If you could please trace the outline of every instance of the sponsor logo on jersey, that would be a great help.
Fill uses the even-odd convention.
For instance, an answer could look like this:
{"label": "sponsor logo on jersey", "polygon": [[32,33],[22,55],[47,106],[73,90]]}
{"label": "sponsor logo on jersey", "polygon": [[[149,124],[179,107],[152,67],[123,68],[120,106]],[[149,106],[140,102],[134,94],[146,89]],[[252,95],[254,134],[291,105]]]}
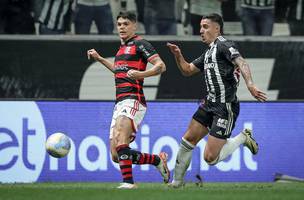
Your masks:
{"label": "sponsor logo on jersey", "polygon": [[226,129],[228,122],[229,121],[225,119],[219,118],[217,122],[217,126],[222,128]]}

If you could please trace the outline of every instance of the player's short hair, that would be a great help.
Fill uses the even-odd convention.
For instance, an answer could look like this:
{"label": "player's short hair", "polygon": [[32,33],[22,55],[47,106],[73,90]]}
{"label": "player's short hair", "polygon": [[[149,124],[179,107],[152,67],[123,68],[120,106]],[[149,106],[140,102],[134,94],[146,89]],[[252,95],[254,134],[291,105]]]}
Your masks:
{"label": "player's short hair", "polygon": [[220,17],[222,16],[216,13],[210,13],[212,14],[205,15],[201,18],[204,19],[208,19],[212,21],[213,22],[217,23],[220,27],[220,32],[222,35],[224,31],[223,28],[224,28],[223,19],[224,18]]}
{"label": "player's short hair", "polygon": [[126,11],[123,11],[119,12],[119,13],[116,19],[117,20],[120,18],[128,19],[133,22],[135,22],[133,23],[137,22],[137,17],[135,13],[134,12]]}

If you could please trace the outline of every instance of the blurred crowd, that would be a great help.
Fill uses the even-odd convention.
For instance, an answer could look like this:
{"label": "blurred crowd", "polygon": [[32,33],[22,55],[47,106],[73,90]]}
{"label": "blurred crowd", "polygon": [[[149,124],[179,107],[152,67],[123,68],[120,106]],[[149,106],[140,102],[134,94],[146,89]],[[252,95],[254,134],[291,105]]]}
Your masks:
{"label": "blurred crowd", "polygon": [[193,35],[198,35],[200,30],[199,24],[202,16],[211,13],[218,13],[223,15],[225,21],[241,22],[243,35],[273,35],[273,27],[275,23],[287,23],[290,35],[304,35],[304,0],[0,0],[0,34],[92,34],[92,25],[95,25],[97,34],[111,34],[115,33],[115,16],[122,10],[127,10],[136,12],[138,17],[138,21],[142,28],[144,34],[151,35],[178,35],[178,27],[182,27],[184,34]]}

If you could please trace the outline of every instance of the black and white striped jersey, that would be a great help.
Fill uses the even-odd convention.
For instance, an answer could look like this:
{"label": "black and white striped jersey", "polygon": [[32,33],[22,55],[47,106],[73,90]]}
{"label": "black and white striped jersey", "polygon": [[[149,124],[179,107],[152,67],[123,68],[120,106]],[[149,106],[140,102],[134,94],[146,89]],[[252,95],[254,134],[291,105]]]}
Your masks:
{"label": "black and white striped jersey", "polygon": [[39,19],[39,22],[43,24],[48,28],[54,30],[69,30],[70,26],[71,18],[71,8],[73,1],[74,0],[45,0],[44,3]]}
{"label": "black and white striped jersey", "polygon": [[234,43],[234,42],[226,40],[223,36],[219,36],[209,47],[203,54],[192,62],[197,68],[199,68],[204,75],[207,91],[207,100],[214,102],[222,103],[233,102],[237,101],[236,93],[239,80],[239,69],[232,63],[233,59],[234,59],[240,56],[240,54]]}
{"label": "black and white striped jersey", "polygon": [[242,4],[241,5],[242,7],[246,7],[258,9],[273,9],[274,7],[274,1],[276,0],[242,0]]}
{"label": "black and white striped jersey", "polygon": [[304,0],[287,0],[289,1],[284,2],[287,6],[289,9],[288,8],[288,13],[287,15],[289,20],[297,20],[304,21]]}

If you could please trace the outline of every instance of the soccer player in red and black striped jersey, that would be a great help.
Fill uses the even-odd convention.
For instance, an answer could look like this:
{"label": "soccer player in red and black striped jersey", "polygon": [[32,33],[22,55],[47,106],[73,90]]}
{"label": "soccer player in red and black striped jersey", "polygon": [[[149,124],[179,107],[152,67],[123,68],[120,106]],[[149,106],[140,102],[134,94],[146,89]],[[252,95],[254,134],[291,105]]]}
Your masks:
{"label": "soccer player in red and black striped jersey", "polygon": [[[140,152],[130,148],[129,144],[134,140],[136,131],[144,116],[146,111],[146,103],[143,91],[143,86],[144,78],[161,74],[166,70],[166,66],[152,45],[147,41],[136,35],[137,22],[136,15],[131,12],[120,12],[117,18],[117,28],[119,36],[121,40],[121,45],[115,57],[114,63],[110,62],[99,54],[94,48],[87,51],[88,58],[92,58],[104,65],[115,74],[116,94],[116,103],[113,114],[110,133],[112,160],[119,163],[123,179],[123,183],[117,188],[132,189],[137,187],[134,183],[132,172],[132,164],[152,164],[159,170],[165,182],[169,182],[170,174],[167,165],[167,154],[162,152],[158,155],[154,155]],[[152,63],[153,67],[146,70],[147,62]]]}

